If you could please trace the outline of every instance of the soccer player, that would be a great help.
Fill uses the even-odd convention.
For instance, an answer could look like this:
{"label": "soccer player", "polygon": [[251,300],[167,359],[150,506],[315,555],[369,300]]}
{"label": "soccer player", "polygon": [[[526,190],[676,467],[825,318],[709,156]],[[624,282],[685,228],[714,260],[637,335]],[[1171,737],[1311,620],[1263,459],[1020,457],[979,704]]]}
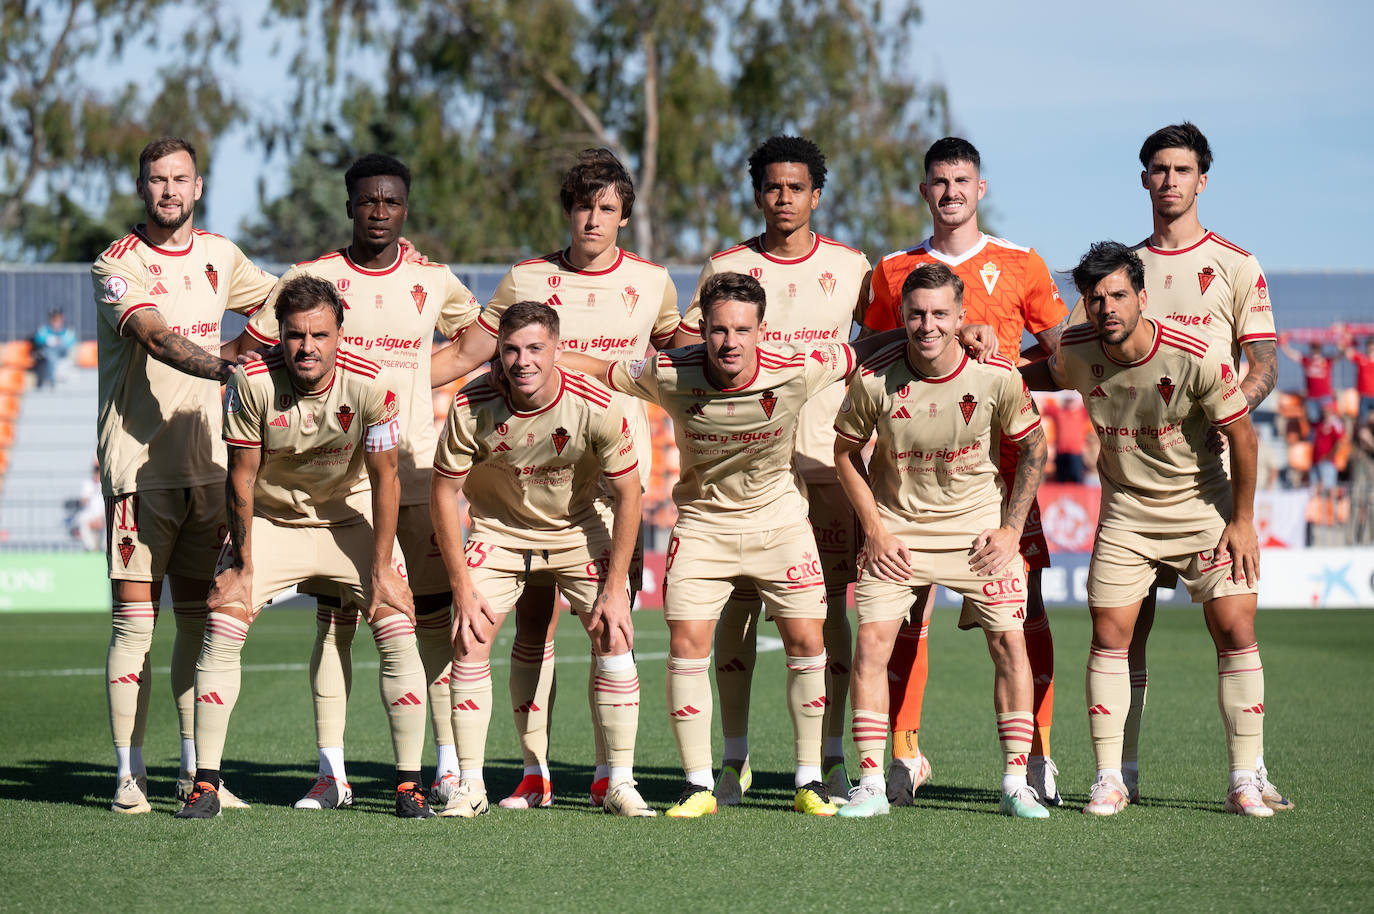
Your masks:
{"label": "soccer player", "polygon": [[[886,255],[874,269],[864,324],[873,331],[902,326],[900,289],[911,270],[923,263],[947,264],[965,284],[964,306],[969,323],[991,323],[1006,356],[1019,352],[1024,330],[1033,334],[1039,344],[1021,355],[1025,358],[1044,358],[1057,344],[1066,309],[1045,263],[1035,251],[983,233],[977,223],[977,205],[986,193],[979,153],[970,142],[948,136],[934,143],[926,154],[921,192],[932,217],[932,235],[916,247]],[[1048,805],[1061,805],[1055,778],[1057,771],[1050,754],[1050,735],[1053,713],[1054,646],[1041,591],[1042,570],[1049,565],[1048,546],[1042,531],[1038,503],[1032,501],[1020,549],[1029,566],[1025,637],[1034,685],[1035,730],[1029,764],[1029,782]],[[894,749],[887,782],[891,803],[910,806],[915,791],[930,777],[930,764],[917,743],[929,665],[925,637],[934,600],[933,587],[926,595],[919,624],[913,620],[901,633],[890,664]],[[1013,485],[1018,450],[1008,441],[1002,449],[999,465],[1008,491]]]}
{"label": "soccer player", "polygon": [[[429,507],[430,476],[437,435],[431,420],[430,377],[431,343],[436,330],[454,340],[475,320],[480,307],[472,294],[445,265],[405,259],[400,240],[408,212],[412,173],[404,163],[389,155],[369,154],[357,159],[345,173],[346,211],[353,224],[350,245],[290,268],[282,281],[304,275],[320,277],[338,289],[348,316],[343,343],[388,370],[401,402],[401,440],[397,455],[401,490],[398,536],[415,605],[417,642],[428,682],[428,699],[438,762],[429,802],[441,806],[458,784],[457,761],[450,718],[448,673],[451,657],[448,579],[434,536]],[[346,774],[343,745],[351,674],[351,647],[357,624],[357,607],[342,607],[339,591],[327,587],[309,586],[318,599],[317,634],[310,664],[319,765],[317,779],[296,808],[317,809],[352,805],[352,792]],[[239,341],[242,348],[275,344],[280,333],[270,297],[267,306],[254,313]]]}
{"label": "soccer player", "polygon": [[[1158,129],[1145,140],[1139,152],[1142,185],[1150,197],[1153,225],[1152,235],[1132,248],[1145,266],[1145,285],[1153,314],[1167,326],[1206,339],[1227,357],[1233,370],[1239,371],[1242,351],[1249,368],[1239,386],[1252,413],[1272,391],[1278,375],[1275,328],[1267,281],[1256,257],[1200,224],[1197,203],[1206,186],[1213,155],[1206,137],[1196,126],[1188,122]],[[1148,687],[1147,640],[1154,620],[1157,586],[1175,586],[1178,577],[1166,566],[1141,606],[1130,648],[1131,701],[1124,738],[1122,776],[1132,802],[1139,800],[1139,734]],[[1261,746],[1255,768],[1262,796],[1273,809],[1291,809],[1293,805],[1268,779]],[[1069,320],[1070,325],[1088,321],[1081,300]]]}
{"label": "soccer player", "polygon": [[[195,735],[200,764],[194,789],[178,818],[209,818],[219,814],[220,763],[228,722],[240,690],[242,648],[251,622],[269,600],[289,587],[320,577],[346,587],[371,625],[380,660],[380,691],[389,720],[397,765],[396,816],[409,819],[434,816],[420,783],[425,675],[416,645],[412,597],[392,561],[401,489],[397,471],[402,403],[379,366],[340,346],[345,309],[334,285],[318,277],[298,276],[281,284],[274,304],[281,345],[232,374],[224,399],[224,437],[230,449],[226,486],[229,535],[210,597],[205,639],[195,676]],[[365,473],[371,487],[358,485]]]}
{"label": "soccer player", "polygon": [[[554,307],[524,300],[503,310],[498,327],[499,374],[486,374],[469,383],[455,396],[435,459],[432,504],[439,544],[449,571],[455,608],[450,707],[460,755],[461,784],[439,815],[471,818],[489,811],[482,763],[492,708],[491,642],[528,583],[543,579],[556,582],[589,635],[594,659],[594,722],[607,753],[609,785],[603,807],[607,812],[636,818],[656,815],[636,791],[632,768],[639,707],[639,684],[633,654],[629,572],[640,522],[641,492],[636,449],[625,398],[617,398],[585,376],[557,367],[560,319]],[[471,530],[464,544],[458,496],[465,491],[470,501]]]}
{"label": "soccer player", "polygon": [[[701,342],[699,289],[711,276],[724,272],[746,273],[756,278],[768,294],[768,324],[760,343],[798,347],[847,342],[870,265],[864,254],[812,231],[811,218],[819,204],[827,173],[824,155],[814,143],[802,137],[774,136],[762,143],[749,157],[749,175],[765,227],[763,234],[713,255],[702,271],[694,298],[685,312],[673,346],[684,346]],[[843,395],[843,385],[831,385],[805,404],[800,416],[795,457],[796,467],[806,486],[809,520],[816,535],[829,608],[823,631],[828,660],[822,770],[827,788],[838,804],[847,796],[849,785],[844,768],[843,738],[852,652],[846,588],[854,579],[856,525],[853,512],[835,478],[833,418]],[[755,589],[741,585],[724,605],[715,635],[716,672],[725,745],[724,758],[715,793],[719,804],[736,805],[752,782],[748,748],[749,706],[761,601]]]}
{"label": "soccer player", "polygon": [[[501,314],[518,300],[542,301],[560,313],[560,348],[606,359],[638,359],[649,349],[669,344],[680,320],[676,290],[666,269],[617,247],[618,231],[629,223],[635,198],[634,186],[625,167],[606,149],[588,149],[581,152],[560,187],[560,203],[569,227],[569,245],[562,250],[516,264],[503,279],[476,323],[481,332],[465,333],[457,344],[436,354],[432,379],[435,387],[467,374],[493,357]],[[516,630],[511,652],[510,696],[524,758],[525,776],[511,795],[499,803],[504,808],[533,808],[551,805],[553,798],[548,761],[548,720],[554,694],[554,635],[559,617],[554,611],[554,588],[544,584],[527,586],[516,607]],[[641,484],[646,485],[651,464],[651,437],[643,404],[634,404],[629,412],[630,431],[637,442]],[[596,766],[590,790],[591,804],[601,806],[608,790],[609,766],[596,729]],[[642,574],[642,548],[638,545],[630,573],[631,587],[637,592]],[[589,671],[588,700],[595,712],[595,668]]]}
{"label": "soccer player", "polygon": [[[1150,302],[1142,259],[1122,244],[1094,243],[1073,272],[1090,322],[1069,327],[1049,363],[1024,369],[1033,386],[1070,388],[1079,391],[1102,443],[1098,466],[1102,487],[1100,518],[1087,581],[1093,632],[1087,671],[1087,705],[1097,773],[1085,814],[1114,815],[1130,802],[1122,770],[1122,743],[1131,696],[1128,653],[1138,612],[1162,565],[1173,569],[1202,608],[1218,657],[1218,701],[1226,735],[1230,774],[1225,810],[1248,816],[1273,816],[1262,796],[1255,769],[1265,714],[1263,671],[1254,629],[1260,551],[1252,519],[1258,445],[1246,400],[1226,348],[1143,315]],[[1218,428],[1229,444],[1231,479],[1208,439],[1211,428]]]}
{"label": "soccer player", "polygon": [[[855,660],[852,731],[862,776],[840,816],[867,817],[888,812],[890,802],[881,769],[888,732],[888,659],[914,599],[940,583],[966,598],[960,627],[982,626],[994,665],[994,703],[1004,762],[999,812],[1024,819],[1049,816],[1026,779],[1032,736],[1032,684],[1025,643],[1026,565],[1018,550],[1022,532],[1044,470],[1047,446],[1036,408],[1013,363],[997,356],[983,365],[969,358],[958,342],[964,284],[946,264],[932,262],[910,271],[901,289],[906,340],[890,344],[860,363],[836,418],[835,461],[839,479],[856,510],[865,534],[856,597],[859,631]],[[1013,486],[1008,494],[992,455],[996,435],[1018,450]],[[857,456],[876,431],[877,441],[865,480]]]}
{"label": "soccer player", "polygon": [[[223,537],[225,452],[220,433],[219,383],[229,379],[234,363],[220,357],[220,322],[226,309],[245,313],[261,305],[276,280],[253,265],[230,240],[193,228],[194,206],[204,190],[193,144],[172,136],[151,141],[140,153],[137,186],[148,220],[111,245],[92,266],[99,359],[98,463],[106,506],[107,556],[113,607],[106,672],[109,713],[117,765],[117,785],[112,810],[122,813],[148,813],[146,768],[142,753],[151,689],[150,648],[165,576],[169,581],[176,624],[170,680],[180,721],[181,745],[177,798],[189,797],[197,767],[194,744],[194,669],[205,627],[206,601]],[[223,806],[244,806],[227,789],[220,792]]]}
{"label": "soccer player", "polygon": [[1356,374],[1356,388],[1358,399],[1357,427],[1364,424],[1367,418],[1374,409],[1374,336],[1365,340],[1363,354],[1357,349],[1353,338],[1346,340],[1343,347],[1347,359],[1354,365]]}
{"label": "soccer player", "polygon": [[[612,388],[659,404],[671,417],[681,460],[681,477],[673,493],[679,516],[668,546],[664,612],[670,634],[667,693],[670,720],[686,777],[685,789],[666,815],[685,818],[714,813],[718,804],[712,788],[710,655],[716,621],[738,578],[754,585],[776,623],[786,651],[788,707],[795,733],[795,810],[828,817],[837,811],[822,781],[821,760],[826,658],[822,629],[827,610],[820,558],[792,461],[798,419],[806,401],[847,375],[856,358],[855,349],[842,342],[803,348],[764,348],[766,294],[759,282],[746,274],[720,273],[706,279],[699,291],[701,343],[657,354],[652,360],[610,362],[570,353],[563,358],[568,365],[607,380]],[[864,344],[865,352],[884,340],[876,338]]]}

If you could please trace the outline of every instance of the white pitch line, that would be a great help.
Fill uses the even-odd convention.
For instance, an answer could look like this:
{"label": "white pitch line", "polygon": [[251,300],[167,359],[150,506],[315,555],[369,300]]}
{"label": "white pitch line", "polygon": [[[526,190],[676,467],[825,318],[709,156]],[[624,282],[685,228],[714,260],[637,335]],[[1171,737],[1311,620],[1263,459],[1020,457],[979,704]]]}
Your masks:
{"label": "white pitch line", "polygon": [[[102,676],[106,673],[104,667],[90,668],[12,670],[0,671],[0,675],[6,678],[73,677]],[[306,672],[309,666],[304,663],[279,663],[275,664],[250,664],[242,666],[242,671],[247,673],[270,672]],[[764,653],[782,650],[783,642],[776,637],[760,636],[757,642],[758,653]],[[590,662],[590,655],[578,652],[571,655],[557,655],[555,664],[586,664]],[[666,660],[669,655],[666,651],[636,652],[636,661],[649,661]],[[380,668],[377,661],[353,662],[353,670],[367,670]],[[493,666],[509,665],[508,657],[493,657],[490,661]],[[160,675],[169,675],[170,667],[153,668],[153,673]]]}

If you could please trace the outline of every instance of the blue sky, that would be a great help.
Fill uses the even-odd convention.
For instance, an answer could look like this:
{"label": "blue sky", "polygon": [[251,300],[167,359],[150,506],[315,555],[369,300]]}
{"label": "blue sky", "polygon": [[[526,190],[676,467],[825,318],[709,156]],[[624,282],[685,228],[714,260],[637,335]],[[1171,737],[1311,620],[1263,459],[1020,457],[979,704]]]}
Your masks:
{"label": "blue sky", "polygon": [[[930,1],[905,66],[921,80],[938,79],[947,85],[956,130],[979,146],[989,187],[985,203],[992,228],[1012,241],[1037,247],[1053,269],[1070,268],[1090,242],[1108,237],[1132,243],[1150,232],[1150,215],[1136,156],[1142,138],[1159,126],[1190,118],[1208,134],[1216,160],[1199,207],[1204,224],[1257,254],[1267,270],[1370,270],[1374,231],[1374,53],[1367,44],[1374,27],[1374,5],[1315,0],[1302,4],[1257,0],[1159,0],[1151,4],[1082,3],[1030,4],[990,0],[974,5]],[[252,192],[261,176],[278,188],[280,164],[265,163],[245,131],[223,140],[208,187],[208,228],[233,236],[256,202]],[[234,83],[250,104],[282,109],[279,93],[291,49],[244,48]],[[919,180],[921,150],[913,150],[913,180]]]}

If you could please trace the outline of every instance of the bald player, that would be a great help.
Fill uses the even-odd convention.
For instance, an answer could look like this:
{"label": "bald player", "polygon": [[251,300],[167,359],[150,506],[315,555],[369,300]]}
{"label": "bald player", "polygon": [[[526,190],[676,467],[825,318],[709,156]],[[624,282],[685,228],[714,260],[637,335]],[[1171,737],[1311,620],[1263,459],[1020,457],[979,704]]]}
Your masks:
{"label": "bald player", "polygon": [[[1035,405],[1013,363],[999,356],[983,364],[969,358],[957,341],[963,317],[963,283],[947,265],[921,264],[907,275],[901,290],[906,339],[882,348],[860,363],[836,418],[835,456],[839,478],[862,523],[865,537],[856,596],[859,632],[855,661],[852,731],[862,776],[840,816],[869,817],[889,812],[888,790],[881,772],[888,729],[888,659],[914,599],[940,583],[965,598],[960,628],[982,627],[994,666],[994,706],[1003,759],[1000,813],[1019,818],[1049,817],[1026,777],[1032,737],[1032,684],[1025,643],[1026,563],[1018,550],[1024,526],[1044,471],[1047,447]],[[1017,449],[1013,486],[1007,493],[992,454],[998,439]],[[877,440],[866,477],[861,471],[859,454],[876,432]]]}
{"label": "bald player", "polygon": [[[679,323],[676,289],[666,269],[617,246],[618,232],[629,223],[636,194],[629,172],[607,149],[584,149],[565,176],[558,195],[571,240],[565,249],[517,263],[504,277],[476,323],[481,332],[470,333],[436,356],[433,381],[437,387],[484,365],[494,354],[501,313],[519,300],[546,302],[560,314],[560,349],[606,359],[641,358],[650,347],[668,346]],[[542,585],[527,587],[516,609],[516,629],[511,658],[510,695],[525,764],[525,778],[500,805],[505,808],[535,808],[551,805],[554,796],[548,766],[548,721],[554,693],[554,634],[559,619],[554,610],[554,588]],[[630,410],[631,431],[637,442],[641,484],[646,484],[651,463],[651,437],[642,403]],[[596,728],[596,764],[589,793],[592,805],[602,806],[609,784],[609,767]],[[630,577],[632,589],[637,591],[642,577],[642,547],[638,546]],[[594,707],[595,670],[588,672],[588,703]]]}
{"label": "bald player", "polygon": [[[1008,359],[1019,350],[1024,331],[1034,335],[1038,343],[1021,357],[1040,360],[1055,348],[1066,310],[1046,264],[1034,250],[984,233],[978,228],[977,207],[986,192],[978,150],[964,138],[946,137],[933,144],[926,154],[920,191],[932,215],[932,235],[916,247],[887,255],[875,266],[864,324],[875,332],[901,325],[900,290],[909,271],[923,263],[947,264],[964,282],[967,321],[991,324]],[[1050,756],[1050,735],[1053,713],[1053,642],[1041,592],[1042,570],[1049,565],[1048,546],[1042,531],[1038,504],[1032,503],[1020,549],[1029,564],[1025,636],[1034,682],[1035,733],[1029,763],[1029,781],[1047,805],[1061,805],[1055,779],[1057,769]],[[926,596],[919,627],[914,620],[901,634],[891,660],[894,751],[888,782],[890,801],[897,805],[910,805],[916,789],[930,777],[930,763],[919,748],[918,739],[928,664],[925,637],[934,598],[933,588]],[[1008,492],[1012,486],[1018,450],[1009,444],[1002,449],[1000,465]]]}
{"label": "bald player", "polygon": [[[100,372],[97,456],[106,510],[107,558],[112,600],[112,633],[106,661],[107,694],[118,781],[112,811],[133,814],[150,812],[143,747],[151,690],[150,647],[165,577],[169,580],[176,625],[170,676],[180,724],[181,748],[177,795],[183,802],[192,790],[197,764],[194,746],[194,670],[205,627],[206,599],[225,532],[223,491],[226,457],[220,434],[219,384],[230,378],[234,362],[220,357],[220,324],[226,310],[246,313],[261,306],[275,282],[226,238],[193,228],[193,214],[204,188],[193,145],[180,137],[162,137],[141,150],[136,188],[148,220],[111,245],[92,265]],[[225,807],[245,805],[225,789],[220,796]]]}
{"label": "bald player", "polygon": [[[402,403],[380,366],[340,346],[345,311],[334,285],[318,277],[298,276],[282,284],[274,305],[282,343],[232,375],[224,398],[225,440],[230,449],[226,493],[229,536],[210,597],[205,640],[196,670],[196,744],[201,763],[193,790],[178,818],[210,818],[219,814],[219,769],[228,723],[240,691],[242,649],[251,623],[269,600],[288,588],[319,577],[345,587],[371,626],[380,659],[380,690],[390,727],[397,768],[395,815],[404,818],[433,817],[420,781],[420,760],[424,731],[424,671],[416,646],[412,597],[393,561],[401,487],[396,473]],[[357,484],[364,472],[370,479],[367,489]]]}
{"label": "bald player", "polygon": [[[1175,571],[1201,608],[1217,653],[1218,697],[1228,753],[1229,782],[1225,811],[1251,817],[1272,817],[1275,811],[1262,798],[1255,767],[1265,716],[1264,675],[1254,628],[1260,555],[1252,518],[1258,443],[1228,350],[1148,316],[1152,309],[1141,258],[1121,244],[1105,242],[1092,245],[1073,272],[1089,321],[1065,330],[1058,352],[1046,363],[1025,368],[1027,378],[1036,388],[1063,387],[1079,391],[1100,440],[1101,508],[1088,579],[1092,634],[1086,681],[1088,716],[1098,774],[1083,812],[1106,817],[1121,812],[1131,801],[1122,774],[1122,743],[1130,697],[1128,651],[1140,606],[1162,565]],[[1215,428],[1226,438],[1230,457],[1230,479],[1208,437]]]}
{"label": "bald player", "polygon": [[[491,642],[527,585],[536,581],[556,582],[589,635],[594,659],[594,724],[607,754],[609,785],[603,805],[607,812],[632,818],[656,815],[635,789],[633,762],[640,696],[633,654],[629,572],[640,522],[641,493],[635,442],[629,426],[628,403],[581,374],[558,367],[559,316],[548,304],[525,301],[503,310],[498,329],[499,370],[468,383],[454,398],[435,460],[432,500],[440,546],[451,577],[455,608],[451,708],[460,754],[461,784],[439,815],[471,818],[489,811],[482,763],[492,707]],[[467,493],[472,526],[464,543],[458,496]]]}
{"label": "bald player", "polygon": [[[480,308],[474,296],[445,265],[405,258],[401,237],[408,214],[412,175],[407,165],[392,156],[372,153],[355,160],[344,174],[345,210],[353,226],[349,245],[289,268],[282,282],[298,276],[317,276],[336,287],[348,316],[342,344],[388,370],[402,404],[400,445],[397,454],[401,493],[398,534],[416,610],[416,635],[428,682],[428,697],[437,761],[429,802],[441,807],[458,784],[458,764],[449,708],[450,622],[448,581],[430,517],[429,485],[437,434],[433,426],[430,390],[432,340],[436,331],[455,340],[475,321]],[[314,583],[305,588],[318,598],[317,633],[310,666],[319,766],[316,781],[295,808],[326,809],[352,805],[352,793],[347,776],[343,749],[348,697],[352,680],[351,647],[357,624],[357,606],[343,607],[340,591]],[[243,348],[275,344],[280,333],[274,309],[275,295],[252,317],[239,342]],[[359,491],[366,491],[368,477],[358,479]]]}

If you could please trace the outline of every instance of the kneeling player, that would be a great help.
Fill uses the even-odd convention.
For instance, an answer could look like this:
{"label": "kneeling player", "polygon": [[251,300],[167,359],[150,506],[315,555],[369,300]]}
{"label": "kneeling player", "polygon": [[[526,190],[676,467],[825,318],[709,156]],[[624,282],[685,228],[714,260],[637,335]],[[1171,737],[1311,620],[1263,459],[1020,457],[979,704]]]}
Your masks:
{"label": "kneeling player", "polygon": [[[836,421],[836,466],[841,484],[854,505],[866,537],[856,591],[859,626],[852,687],[852,734],[860,760],[861,779],[840,816],[866,817],[889,812],[882,765],[888,730],[887,665],[898,633],[916,596],[918,605],[929,588],[941,583],[966,597],[961,627],[982,626],[995,667],[994,702],[1004,761],[1000,812],[1020,818],[1046,818],[1048,813],[1025,778],[1033,731],[1031,676],[1023,631],[1026,597],[1025,561],[1017,551],[1024,524],[1043,474],[1047,448],[1034,403],[1011,362],[996,357],[982,365],[970,359],[956,340],[963,318],[963,282],[943,263],[916,267],[902,284],[902,315],[908,340],[888,345],[860,363]],[[1003,482],[993,459],[998,438],[1019,447],[1014,483],[1003,516]],[[855,462],[875,429],[877,439],[866,482]]]}
{"label": "kneeling player", "polygon": [[[392,564],[400,495],[396,450],[400,432],[398,396],[379,375],[379,367],[339,346],[344,309],[332,283],[303,275],[282,284],[275,304],[282,342],[261,360],[240,367],[230,378],[224,405],[224,437],[230,448],[226,491],[230,537],[208,603],[210,610],[195,679],[195,735],[199,764],[194,790],[177,817],[208,818],[219,814],[219,770],[228,722],[240,690],[242,648],[251,622],[272,597],[313,577],[341,584],[364,609],[380,655],[380,685],[397,763],[396,815],[407,819],[433,816],[420,785],[426,679],[417,649],[411,593]],[[358,492],[365,471],[372,490]]]}
{"label": "kneeling player", "polygon": [[[610,774],[604,810],[624,816],[655,816],[636,790],[632,769],[639,708],[639,685],[633,656],[628,574],[639,525],[641,497],[636,448],[624,402],[583,376],[558,369],[559,317],[549,305],[525,300],[503,310],[496,345],[501,375],[488,374],[466,385],[455,397],[435,459],[431,498],[436,531],[454,594],[454,660],[450,675],[452,719],[460,765],[460,784],[439,815],[471,818],[489,811],[482,765],[493,700],[490,654],[491,641],[529,583],[556,584],[589,634],[595,659],[593,722],[605,744]],[[465,490],[470,502],[472,528],[464,546],[457,495]],[[601,486],[603,477],[614,493],[614,509]]]}
{"label": "kneeling player", "polygon": [[[1218,699],[1227,739],[1231,775],[1225,810],[1248,816],[1270,816],[1254,768],[1264,720],[1263,673],[1254,631],[1260,553],[1252,518],[1258,443],[1227,351],[1142,315],[1147,305],[1143,264],[1138,255],[1118,243],[1095,243],[1073,272],[1089,321],[1066,330],[1057,354],[1028,377],[1079,391],[1102,443],[1098,467],[1102,483],[1100,519],[1088,577],[1088,595],[1093,626],[1086,690],[1097,775],[1085,813],[1112,816],[1129,803],[1121,769],[1123,733],[1131,697],[1128,651],[1140,607],[1162,565],[1174,569],[1202,609],[1218,655]],[[1220,457],[1206,445],[1210,426],[1218,428],[1228,441],[1232,467],[1229,481]]]}

